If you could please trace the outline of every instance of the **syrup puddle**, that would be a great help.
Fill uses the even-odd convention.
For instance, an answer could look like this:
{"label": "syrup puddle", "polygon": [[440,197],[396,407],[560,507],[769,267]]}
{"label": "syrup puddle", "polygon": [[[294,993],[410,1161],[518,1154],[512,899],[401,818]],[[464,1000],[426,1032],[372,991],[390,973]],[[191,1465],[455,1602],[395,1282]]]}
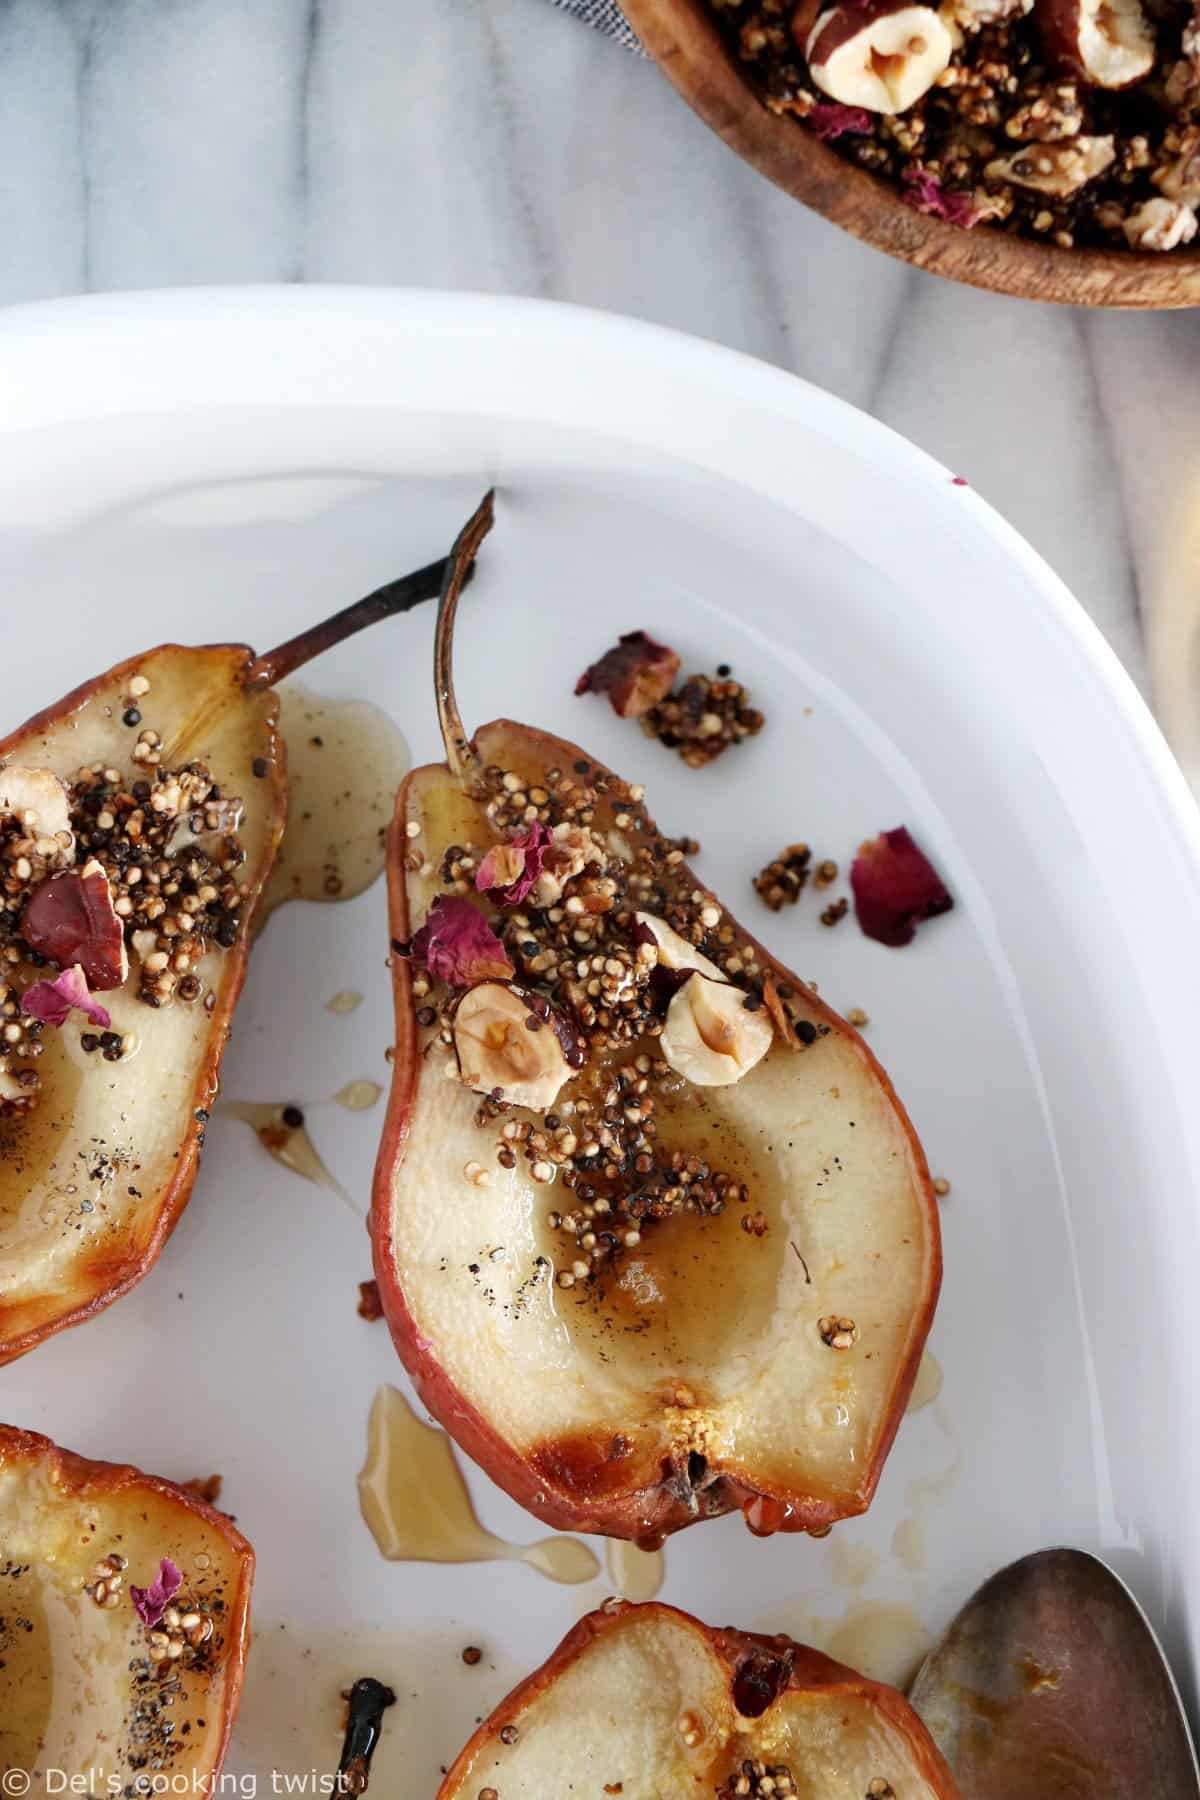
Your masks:
{"label": "syrup puddle", "polygon": [[352,899],[370,886],[384,868],[387,830],[399,785],[410,764],[408,747],[398,727],[377,707],[363,700],[330,701],[296,684],[286,683],[279,689],[280,733],[288,749],[289,817],[280,855],[257,911],[259,928],[278,905],[296,898],[325,903]]}
{"label": "syrup puddle", "polygon": [[944,1377],[942,1367],[936,1358],[927,1350],[921,1360],[916,1381],[906,1410],[909,1414],[922,1410],[938,1399],[942,1390]]}
{"label": "syrup puddle", "polygon": [[665,1556],[663,1550],[645,1551],[632,1542],[614,1539],[607,1541],[605,1559],[608,1574],[619,1596],[632,1602],[646,1602],[655,1598],[662,1588],[665,1578]]}
{"label": "syrup puddle", "polygon": [[[218,1102],[217,1110],[250,1126],[262,1146],[272,1158],[289,1171],[312,1183],[338,1195],[358,1220],[363,1216],[347,1191],[334,1177],[321,1158],[307,1130],[304,1111],[296,1104],[256,1103],[229,1100]],[[351,1088],[374,1087],[373,1083],[350,1083]]]}
{"label": "syrup puddle", "polygon": [[939,1471],[910,1480],[905,1497],[912,1515],[899,1521],[894,1529],[891,1546],[892,1556],[911,1575],[919,1575],[925,1567],[926,1516],[932,1507],[949,1497],[959,1478],[963,1460],[960,1440],[944,1407],[935,1404],[934,1417],[952,1452],[950,1462]]}
{"label": "syrup puddle", "polygon": [[891,1547],[893,1556],[910,1574],[919,1574],[925,1568],[925,1541],[923,1520],[916,1516],[899,1521],[894,1530]]}
{"label": "syrup puddle", "polygon": [[362,1004],[364,997],[362,993],[355,990],[342,990],[332,996],[326,1003],[326,1010],[337,1015],[344,1015],[352,1013]]}
{"label": "syrup puddle", "polygon": [[874,1572],[879,1560],[877,1553],[867,1544],[852,1542],[835,1536],[828,1546],[828,1569],[834,1584],[855,1589],[863,1588]]}
{"label": "syrup puddle", "polygon": [[930,1506],[947,1498],[957,1483],[962,1467],[963,1458],[961,1444],[958,1434],[945,1408],[937,1404],[934,1411],[934,1418],[950,1446],[952,1453],[950,1462],[941,1470],[931,1475],[915,1478],[909,1484],[907,1491],[907,1503],[916,1515],[922,1516]]}
{"label": "syrup puddle", "polygon": [[377,1391],[369,1416],[367,1456],[357,1481],[361,1513],[382,1555],[388,1560],[457,1563],[519,1560],[554,1582],[572,1584],[588,1581],[600,1572],[600,1562],[588,1546],[575,1538],[555,1536],[527,1546],[514,1545],[486,1531],[477,1519],[449,1437],[442,1430],[419,1420],[400,1391],[385,1385]]}
{"label": "syrup puddle", "polygon": [[220,1110],[250,1126],[267,1152],[284,1167],[315,1184],[338,1192],[339,1185],[325,1166],[308,1134],[301,1108],[289,1104],[224,1101],[219,1104]]}
{"label": "syrup puddle", "polygon": [[906,1690],[932,1642],[920,1620],[910,1608],[896,1604],[868,1602],[854,1608],[840,1621],[814,1620],[813,1625],[825,1628],[819,1644],[826,1654],[872,1679]]}

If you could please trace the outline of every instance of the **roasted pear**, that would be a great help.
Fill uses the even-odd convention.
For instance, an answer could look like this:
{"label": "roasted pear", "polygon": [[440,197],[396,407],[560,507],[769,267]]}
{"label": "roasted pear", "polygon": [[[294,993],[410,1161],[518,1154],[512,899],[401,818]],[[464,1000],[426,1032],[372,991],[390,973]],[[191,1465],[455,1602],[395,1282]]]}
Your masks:
{"label": "roasted pear", "polygon": [[923,1152],[886,1076],[856,1032],[742,930],[648,817],[643,793],[572,744],[503,719],[467,738],[454,702],[450,661],[458,588],[491,521],[486,504],[459,541],[440,606],[434,664],[447,762],[414,770],[402,786],[390,838],[389,883],[397,1036],[390,1106],[376,1172],[371,1219],[377,1282],[395,1343],[427,1407],[479,1465],[546,1524],[652,1542],[685,1525],[740,1507],[753,1531],[816,1530],[867,1508],[914,1380],[940,1282],[939,1227]]}
{"label": "roasted pear", "polygon": [[958,1800],[953,1777],[918,1717],[900,1694],[784,1637],[765,1638],[729,1629],[710,1629],[688,1615],[662,1604],[611,1604],[581,1619],[544,1665],[501,1703],[470,1740],[439,1788],[438,1800],[471,1800],[496,1793],[504,1800],[538,1800],[550,1794],[620,1794],[623,1800],[655,1800],[666,1794],[714,1795],[724,1800]]}
{"label": "roasted pear", "polygon": [[122,663],[38,715],[0,743],[0,1362],[109,1304],[150,1268],[189,1197],[235,1001],[242,984],[255,908],[282,839],[287,805],[286,749],[278,734],[275,683],[353,632],[437,594],[444,564],[434,564],[380,590],[263,657],[240,645],[164,646]]}
{"label": "roasted pear", "polygon": [[247,1647],[253,1550],[227,1517],[179,1487],[131,1467],[91,1461],[63,1450],[35,1434],[0,1425],[0,1768],[29,1778],[6,1793],[133,1794],[147,1776],[176,1792],[208,1794],[222,1760],[237,1708]]}

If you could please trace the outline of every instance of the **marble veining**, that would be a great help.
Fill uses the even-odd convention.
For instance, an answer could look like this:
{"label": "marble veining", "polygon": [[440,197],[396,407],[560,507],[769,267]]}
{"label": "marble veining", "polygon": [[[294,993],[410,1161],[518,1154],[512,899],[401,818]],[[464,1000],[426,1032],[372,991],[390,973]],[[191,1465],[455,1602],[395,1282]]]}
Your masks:
{"label": "marble veining", "polygon": [[396,283],[542,294],[626,312],[719,340],[784,366],[868,409],[965,474],[1044,554],[1090,611],[1157,708],[1191,773],[1200,775],[1200,728],[1193,679],[1200,441],[1194,422],[1200,327],[1194,315],[1093,316],[975,293],[908,269],[857,243],[793,203],[723,150],[649,65],[542,0],[5,0],[0,18],[0,303],[95,289],[273,280]]}

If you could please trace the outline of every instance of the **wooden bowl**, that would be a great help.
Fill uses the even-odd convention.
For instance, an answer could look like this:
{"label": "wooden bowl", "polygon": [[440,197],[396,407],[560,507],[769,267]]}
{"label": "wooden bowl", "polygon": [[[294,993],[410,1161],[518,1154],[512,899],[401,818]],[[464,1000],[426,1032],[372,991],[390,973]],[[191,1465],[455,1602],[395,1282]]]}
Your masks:
{"label": "wooden bowl", "polygon": [[1026,298],[1081,305],[1129,308],[1178,308],[1200,304],[1200,247],[1161,253],[1089,249],[1066,250],[984,227],[967,231],[913,210],[889,184],[844,159],[794,119],[770,114],[741,72],[702,0],[622,0],[623,10],[649,53],[689,104],[726,143],[781,188],[864,241],[928,271],[984,288]]}

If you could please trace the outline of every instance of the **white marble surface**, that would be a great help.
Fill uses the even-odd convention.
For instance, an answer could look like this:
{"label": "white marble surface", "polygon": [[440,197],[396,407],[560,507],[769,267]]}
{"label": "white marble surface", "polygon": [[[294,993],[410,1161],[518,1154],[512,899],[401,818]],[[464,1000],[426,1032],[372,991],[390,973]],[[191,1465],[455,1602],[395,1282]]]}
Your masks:
{"label": "white marble surface", "polygon": [[873,412],[967,475],[1040,549],[1088,607],[1157,706],[1188,767],[1200,773],[1200,724],[1193,712],[1192,606],[1197,586],[1200,322],[1194,315],[1094,316],[987,296],[922,275],[863,247],[778,193],[719,146],[649,66],[539,0],[6,0],[0,25],[0,302],[97,289],[217,282],[313,280],[438,285],[542,294],[628,312],[717,339],[788,367]]}

